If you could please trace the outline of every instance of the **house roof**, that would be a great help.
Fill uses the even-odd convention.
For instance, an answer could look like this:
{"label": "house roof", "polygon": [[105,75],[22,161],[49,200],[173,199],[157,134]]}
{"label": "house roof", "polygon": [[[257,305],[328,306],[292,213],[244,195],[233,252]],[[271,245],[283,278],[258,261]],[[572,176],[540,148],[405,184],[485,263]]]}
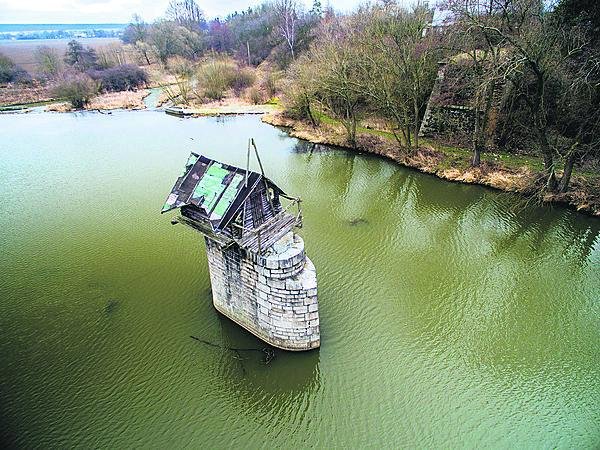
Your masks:
{"label": "house roof", "polygon": [[267,182],[270,187],[283,194],[283,191],[267,178],[260,174],[216,161],[192,152],[188,158],[183,173],[177,180],[160,213],[162,213],[188,205],[196,206],[200,211],[211,223],[215,230],[221,230],[226,226],[239,210],[246,199],[262,180]]}

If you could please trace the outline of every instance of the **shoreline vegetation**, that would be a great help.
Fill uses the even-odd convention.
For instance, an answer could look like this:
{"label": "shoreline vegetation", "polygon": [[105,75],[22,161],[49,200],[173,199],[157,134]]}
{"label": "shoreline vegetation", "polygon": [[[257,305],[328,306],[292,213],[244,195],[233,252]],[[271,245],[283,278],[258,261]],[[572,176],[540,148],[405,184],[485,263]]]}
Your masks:
{"label": "shoreline vegetation", "polygon": [[[356,146],[349,145],[342,125],[331,120],[327,123],[321,122],[319,126],[314,126],[306,121],[290,118],[282,110],[261,116],[263,122],[286,129],[291,136],[317,144],[334,146],[352,151],[362,152],[382,156],[399,164],[437,177],[447,181],[482,185],[506,192],[524,194],[524,200],[535,197],[537,193],[533,188],[540,171],[535,169],[536,165],[541,168],[541,163],[533,157],[518,159],[505,154],[482,154],[482,163],[477,168],[470,165],[470,150],[446,146],[432,140],[422,140],[422,146],[418,149],[409,151],[396,143],[390,132],[365,128],[357,131]],[[544,203],[555,203],[564,204],[586,214],[600,218],[600,177],[586,177],[578,175],[573,177],[571,189],[564,193],[546,193],[541,197],[536,197]]]}
{"label": "shoreline vegetation", "polygon": [[[69,102],[58,99],[40,99],[33,102],[5,104],[0,105],[0,113],[23,113],[34,107],[42,107],[47,112],[105,111],[118,110],[136,110],[153,109],[144,102],[152,94],[152,90],[161,88],[149,88],[129,91],[109,92],[96,96],[82,108],[74,108]],[[231,96],[220,100],[198,105],[188,105],[183,108],[189,115],[194,117],[249,114],[260,115],[272,113],[280,108],[275,102],[254,104],[241,97]],[[167,96],[161,91],[157,97],[155,108],[166,108],[169,103]]]}

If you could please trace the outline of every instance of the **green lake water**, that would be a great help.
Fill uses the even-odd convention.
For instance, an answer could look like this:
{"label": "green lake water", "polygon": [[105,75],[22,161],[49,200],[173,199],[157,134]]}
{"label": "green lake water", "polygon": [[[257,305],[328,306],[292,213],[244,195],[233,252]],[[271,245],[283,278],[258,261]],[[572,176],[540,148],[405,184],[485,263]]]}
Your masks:
{"label": "green lake water", "polygon": [[[514,196],[474,186],[447,183],[378,158],[304,144],[253,116],[180,120],[156,111],[101,113],[0,115],[0,418],[0,437],[5,445],[21,447],[146,448],[198,447],[331,448],[600,448],[600,221],[563,208],[525,206]],[[234,352],[195,341],[190,335],[225,347],[262,348],[264,344],[213,310],[203,238],[158,212],[192,150],[231,164],[244,165],[247,138],[255,137],[267,174],[288,193],[303,197],[304,227],[301,232],[318,274],[322,347],[304,354],[276,351],[276,359],[265,365],[260,352]]]}

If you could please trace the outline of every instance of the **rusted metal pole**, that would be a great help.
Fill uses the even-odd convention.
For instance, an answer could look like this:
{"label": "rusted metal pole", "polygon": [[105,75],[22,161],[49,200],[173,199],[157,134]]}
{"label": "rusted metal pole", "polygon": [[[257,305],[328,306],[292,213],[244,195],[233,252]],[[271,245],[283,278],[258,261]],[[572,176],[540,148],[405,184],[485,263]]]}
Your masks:
{"label": "rusted metal pole", "polygon": [[254,149],[261,172],[262,176],[264,177],[265,175],[262,163],[256,146],[253,138],[251,138],[250,141]]}

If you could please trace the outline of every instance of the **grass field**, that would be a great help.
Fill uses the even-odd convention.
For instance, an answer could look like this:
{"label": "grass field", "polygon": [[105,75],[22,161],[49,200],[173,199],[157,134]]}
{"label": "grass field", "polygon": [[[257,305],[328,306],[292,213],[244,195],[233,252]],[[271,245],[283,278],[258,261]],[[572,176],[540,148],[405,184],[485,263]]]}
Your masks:
{"label": "grass field", "polygon": [[[35,73],[36,69],[35,54],[36,48],[40,46],[47,46],[55,49],[60,53],[64,53],[70,39],[49,39],[45,40],[0,40],[0,53],[5,55],[21,67],[31,73]],[[77,40],[85,46],[89,46],[96,49],[110,45],[118,44],[122,41],[116,38],[78,38]]]}

